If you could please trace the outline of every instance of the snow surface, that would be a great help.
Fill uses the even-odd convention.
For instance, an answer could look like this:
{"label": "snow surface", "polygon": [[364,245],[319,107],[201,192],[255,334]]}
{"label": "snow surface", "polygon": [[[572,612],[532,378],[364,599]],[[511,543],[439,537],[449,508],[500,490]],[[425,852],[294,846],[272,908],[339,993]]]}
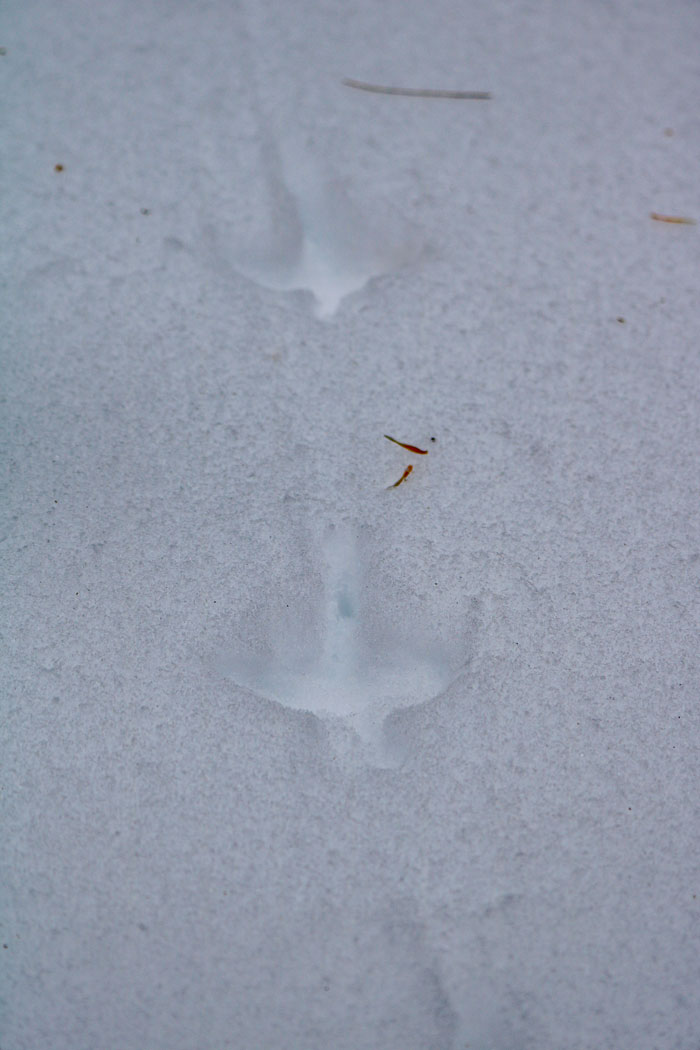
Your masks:
{"label": "snow surface", "polygon": [[[650,211],[700,218],[700,10],[693,0],[564,0],[560,3],[253,0],[8,0],[0,26],[3,113],[2,282],[6,702],[2,751],[2,1050],[698,1050],[700,1046],[700,783],[699,652],[700,228],[651,221]],[[344,76],[399,86],[491,90],[490,102],[372,96],[342,85]],[[414,458],[382,435],[430,449]]]}

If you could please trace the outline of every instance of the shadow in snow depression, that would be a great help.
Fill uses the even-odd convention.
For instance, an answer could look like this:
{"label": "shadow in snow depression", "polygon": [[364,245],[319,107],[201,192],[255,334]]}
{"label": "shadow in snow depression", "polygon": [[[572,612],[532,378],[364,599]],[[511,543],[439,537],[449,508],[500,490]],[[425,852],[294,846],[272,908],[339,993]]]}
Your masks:
{"label": "shadow in snow depression", "polygon": [[249,647],[227,655],[220,661],[223,672],[254,693],[297,710],[309,711],[329,721],[341,721],[355,732],[365,746],[366,757],[378,765],[391,764],[383,736],[384,720],[396,709],[414,706],[439,695],[457,676],[463,664],[436,639],[427,642],[421,630],[404,625],[401,629],[370,630],[363,614],[365,594],[355,535],[347,528],[334,528],[327,533],[323,546],[325,585],[319,623],[313,632],[292,633],[292,638],[278,635],[265,650],[251,651]]}
{"label": "shadow in snow depression", "polygon": [[363,202],[362,206],[352,198],[340,181],[324,174],[318,164],[295,148],[288,146],[267,175],[271,182],[271,233],[245,246],[236,245],[235,238],[223,230],[216,233],[216,253],[220,261],[261,286],[278,291],[306,290],[312,292],[317,317],[326,319],[333,316],[343,298],[361,289],[373,278],[396,270],[417,255],[417,243],[407,224],[385,204]]}

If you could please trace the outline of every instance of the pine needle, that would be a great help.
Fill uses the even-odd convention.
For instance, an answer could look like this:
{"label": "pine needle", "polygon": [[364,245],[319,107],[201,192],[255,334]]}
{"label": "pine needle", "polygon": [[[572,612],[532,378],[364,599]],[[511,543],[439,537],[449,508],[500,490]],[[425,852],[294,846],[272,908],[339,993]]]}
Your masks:
{"label": "pine needle", "polygon": [[488,100],[492,97],[490,92],[472,91],[457,91],[433,89],[424,89],[393,87],[373,84],[345,77],[342,82],[345,86],[372,93],[410,97],[473,100]]}
{"label": "pine needle", "polygon": [[665,215],[653,212],[649,216],[654,220],[662,222],[676,224],[693,225],[697,224],[696,220],[691,218],[686,217]]}

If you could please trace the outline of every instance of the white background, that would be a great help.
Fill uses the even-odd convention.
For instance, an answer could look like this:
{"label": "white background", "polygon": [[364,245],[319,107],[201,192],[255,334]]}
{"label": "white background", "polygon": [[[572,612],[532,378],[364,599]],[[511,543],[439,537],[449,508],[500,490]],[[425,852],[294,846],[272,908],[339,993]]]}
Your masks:
{"label": "white background", "polygon": [[[700,1045],[699,493],[699,227],[653,222],[650,211],[700,218],[700,9],[687,0],[418,1],[17,0],[6,4],[1,23],[3,363],[5,645],[10,674],[2,746],[2,1050],[696,1050]],[[286,685],[256,689],[255,674],[313,672],[331,628],[334,548],[356,602],[353,664],[335,670],[350,694],[370,697],[377,665],[405,666],[405,652],[450,668],[445,688],[395,696],[371,741],[352,720],[290,709]],[[416,87],[491,90],[490,102],[370,95],[342,85],[343,77]],[[383,434],[430,450],[417,458],[384,440]],[[411,478],[387,490],[412,461]]]}

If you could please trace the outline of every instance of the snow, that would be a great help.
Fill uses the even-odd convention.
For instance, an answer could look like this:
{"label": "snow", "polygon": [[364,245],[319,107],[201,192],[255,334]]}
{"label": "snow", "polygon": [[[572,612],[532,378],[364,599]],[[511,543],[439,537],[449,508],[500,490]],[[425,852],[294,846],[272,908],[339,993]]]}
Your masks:
{"label": "snow", "polygon": [[[700,1029],[699,534],[698,228],[652,221],[650,212],[699,218],[698,6],[647,1],[564,3],[281,3],[25,0],[4,6],[0,62],[5,115],[2,211],[5,656],[2,886],[3,1050],[259,1050],[697,1050]],[[351,90],[343,77],[389,85],[492,91],[490,101],[406,98]],[[420,458],[383,439],[384,433],[430,451]]]}

